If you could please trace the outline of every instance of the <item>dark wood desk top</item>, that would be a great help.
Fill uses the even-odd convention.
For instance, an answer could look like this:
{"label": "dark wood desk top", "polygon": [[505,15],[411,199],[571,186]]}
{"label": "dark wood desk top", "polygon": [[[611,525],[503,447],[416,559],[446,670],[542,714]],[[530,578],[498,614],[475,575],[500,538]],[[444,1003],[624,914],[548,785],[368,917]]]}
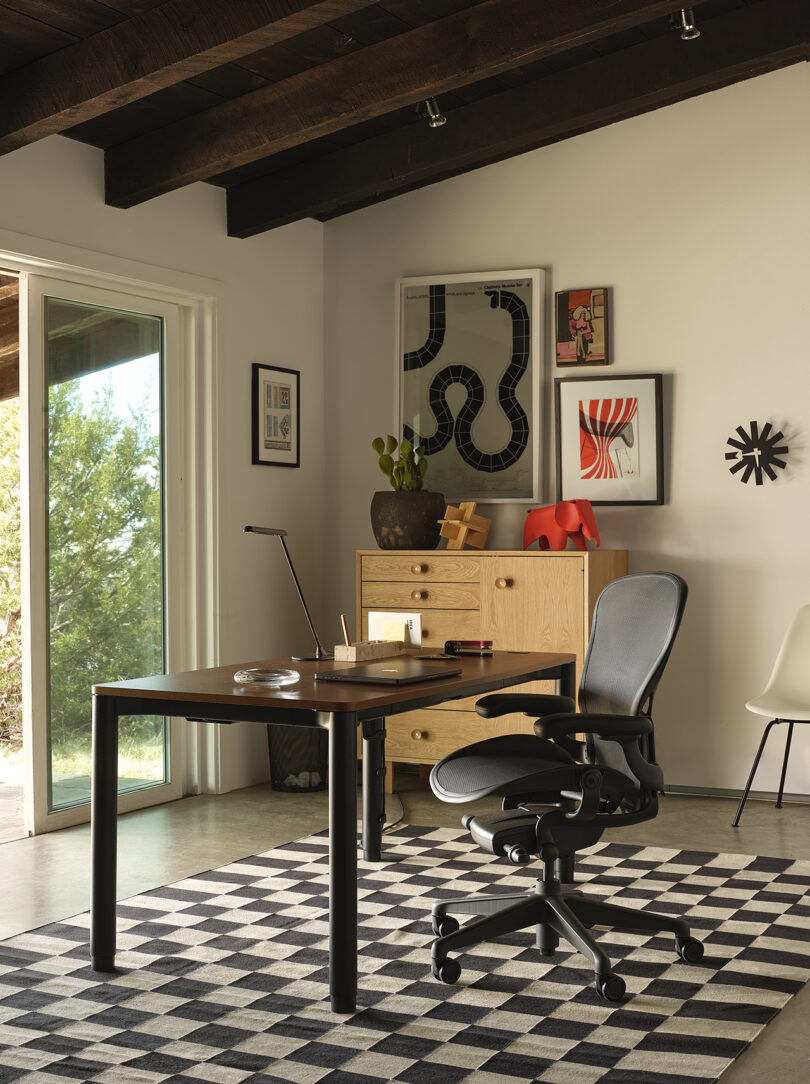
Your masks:
{"label": "dark wood desk top", "polygon": [[[238,705],[258,707],[353,712],[433,698],[438,701],[467,696],[476,686],[491,683],[497,688],[499,682],[513,684],[532,679],[543,671],[575,662],[575,655],[568,653],[528,652],[520,653],[497,651],[489,658],[460,658],[447,665],[462,666],[462,675],[406,685],[373,685],[315,681],[314,675],[320,669],[345,669],[351,665],[344,662],[295,662],[288,658],[242,662],[214,668],[95,685],[92,692],[96,695],[190,703]],[[237,670],[254,667],[294,669],[301,675],[300,682],[286,687],[274,689],[235,683],[232,677]]]}

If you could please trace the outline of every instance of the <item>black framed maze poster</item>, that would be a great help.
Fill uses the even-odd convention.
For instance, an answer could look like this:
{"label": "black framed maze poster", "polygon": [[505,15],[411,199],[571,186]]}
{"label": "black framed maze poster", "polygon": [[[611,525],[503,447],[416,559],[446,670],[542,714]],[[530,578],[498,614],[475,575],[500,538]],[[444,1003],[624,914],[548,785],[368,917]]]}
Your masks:
{"label": "black framed maze poster", "polygon": [[479,499],[483,501],[540,499],[541,350],[543,313],[541,299],[545,273],[536,269],[401,279],[397,284],[399,334],[397,351],[400,436],[422,446],[430,461],[426,486],[450,499]]}

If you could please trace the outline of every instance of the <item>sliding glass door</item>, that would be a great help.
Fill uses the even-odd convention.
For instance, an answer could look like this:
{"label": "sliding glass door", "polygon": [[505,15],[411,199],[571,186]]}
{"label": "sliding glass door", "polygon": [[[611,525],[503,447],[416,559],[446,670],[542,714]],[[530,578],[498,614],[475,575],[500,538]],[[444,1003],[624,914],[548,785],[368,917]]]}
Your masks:
{"label": "sliding glass door", "polygon": [[[167,376],[173,317],[171,307],[139,302],[137,298],[35,279],[30,280],[28,334],[29,508],[28,571],[30,607],[27,696],[24,708],[30,731],[36,831],[87,818],[91,770],[91,688],[92,684],[164,672],[168,666],[170,607],[167,575],[172,446],[166,408],[175,393]],[[119,745],[119,791],[129,808],[179,796],[179,772],[172,759],[179,737],[161,716],[121,721]]]}
{"label": "sliding glass door", "polygon": [[[45,296],[44,317],[47,438],[47,544],[49,811],[54,811],[90,800],[90,687],[95,682],[161,672],[165,668],[163,541],[163,419],[162,415],[163,319]],[[124,791],[166,782],[168,771],[164,720],[139,718],[121,726],[119,788]]]}

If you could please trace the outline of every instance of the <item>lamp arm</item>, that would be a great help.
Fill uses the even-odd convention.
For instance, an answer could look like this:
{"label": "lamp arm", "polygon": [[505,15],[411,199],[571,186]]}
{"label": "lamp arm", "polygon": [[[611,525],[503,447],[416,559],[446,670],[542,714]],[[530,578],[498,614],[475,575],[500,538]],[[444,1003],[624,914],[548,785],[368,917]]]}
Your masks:
{"label": "lamp arm", "polygon": [[331,660],[335,656],[330,652],[325,651],[319,639],[307,605],[285,541],[286,531],[282,529],[270,528],[252,525],[248,525],[243,528],[243,532],[277,536],[280,540],[291,575],[308,624],[316,646],[315,654],[308,656],[293,656],[294,659],[304,659],[316,661]]}
{"label": "lamp arm", "polygon": [[284,551],[285,556],[300,600],[311,632],[316,644],[316,660],[334,657],[325,651],[320,642],[308,609],[301,587],[289,554],[284,535],[280,534],[278,536]]}

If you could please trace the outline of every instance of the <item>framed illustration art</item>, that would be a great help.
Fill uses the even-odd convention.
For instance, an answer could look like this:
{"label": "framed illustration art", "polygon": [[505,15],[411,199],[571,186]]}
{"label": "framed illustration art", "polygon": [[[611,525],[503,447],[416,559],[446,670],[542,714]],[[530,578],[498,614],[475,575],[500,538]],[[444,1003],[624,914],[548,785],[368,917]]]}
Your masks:
{"label": "framed illustration art", "polygon": [[294,467],[300,466],[300,408],[299,399],[300,373],[295,370],[258,364],[252,365],[252,464]]}
{"label": "framed illustration art", "polygon": [[541,301],[544,273],[534,269],[402,279],[397,283],[398,337],[397,353],[400,435],[423,447],[429,459],[428,488],[443,493],[448,500],[475,499],[486,501],[540,500],[541,397],[542,385],[541,353],[543,310]]}
{"label": "framed illustration art", "polygon": [[558,366],[609,365],[609,290],[605,287],[560,291],[555,294],[556,360]]}
{"label": "framed illustration art", "polygon": [[593,504],[663,504],[662,385],[661,373],[618,376],[556,378],[556,404],[557,478],[558,500],[587,499]]}

